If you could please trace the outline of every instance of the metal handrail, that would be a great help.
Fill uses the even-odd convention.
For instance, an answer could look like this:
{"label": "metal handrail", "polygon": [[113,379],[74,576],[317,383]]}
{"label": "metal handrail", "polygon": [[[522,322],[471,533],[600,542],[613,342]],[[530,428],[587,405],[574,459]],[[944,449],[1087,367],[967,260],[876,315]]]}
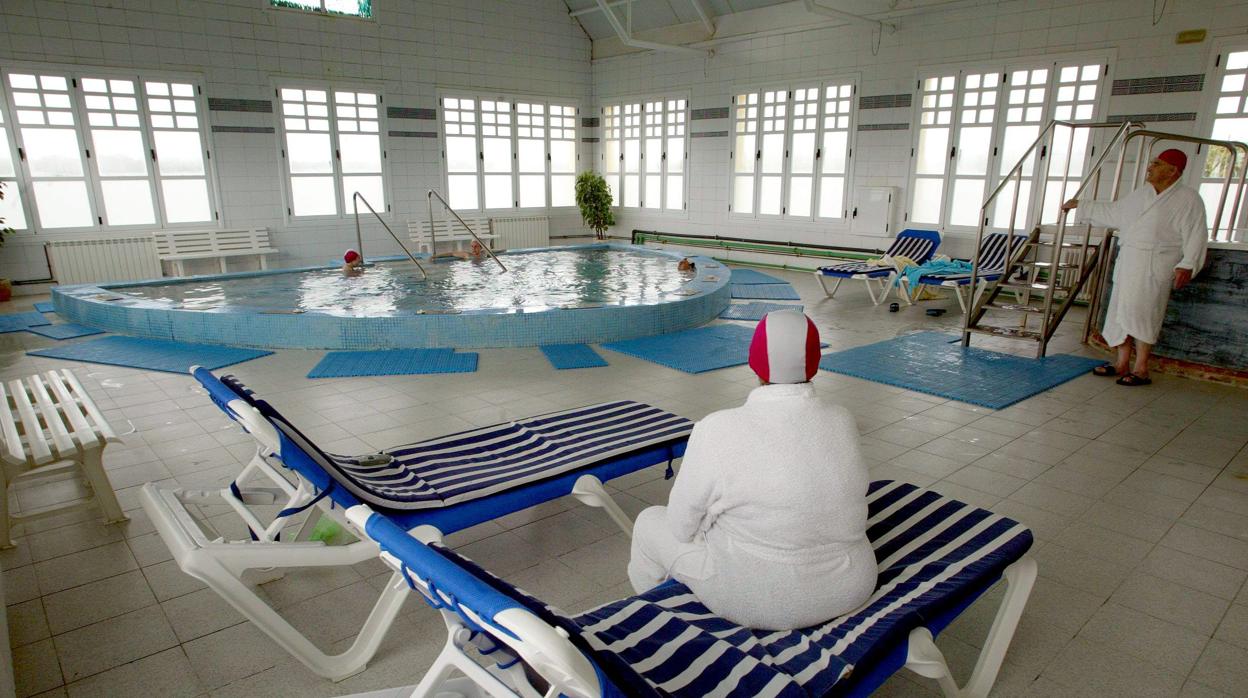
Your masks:
{"label": "metal handrail", "polygon": [[370,211],[390,234],[413,262],[421,272],[424,279],[428,278],[427,272],[423,268],[417,260],[388,225],[360,192],[356,191],[353,195],[353,208],[357,233],[357,250],[363,258],[362,234],[359,219],[358,202],[363,202]]}
{"label": "metal handrail", "polygon": [[443,205],[445,210],[451,213],[490,257],[498,264],[504,273],[508,271],[505,265],[501,262],[490,248],[480,239],[475,231],[460,217],[443,197],[434,190],[428,189],[427,196],[430,230],[430,249],[432,254],[436,254],[436,235],[434,225],[432,200],[435,196]]}
{"label": "metal handrail", "polygon": [[[1022,187],[1024,167],[1035,152],[1043,145],[1046,153],[1052,150],[1053,137],[1057,126],[1065,126],[1072,130],[1062,181],[1063,196],[1069,176],[1070,160],[1073,153],[1074,129],[1117,128],[1116,132],[1087,175],[1082,178],[1075,196],[1082,192],[1095,177],[1099,183],[1099,172],[1109,154],[1114,151],[1117,144],[1132,127],[1142,127],[1143,123],[1128,121],[1120,124],[1104,122],[1082,123],[1055,120],[1049,122],[1032,143],[1021,155],[1016,163],[987,197],[980,210],[969,288],[976,289],[979,279],[979,253],[985,230],[988,225],[988,211],[1009,182],[1015,180],[1006,235],[1005,267],[1000,279],[1007,282],[1014,267],[1014,232],[1016,225],[1019,195]],[[1054,244],[1048,283],[1045,293],[1045,301],[1040,353],[1043,355],[1045,341],[1043,335],[1047,330],[1047,320],[1051,313],[1052,299],[1058,275],[1062,245],[1064,240],[1066,212],[1059,210],[1058,229]],[[972,319],[979,304],[973,303],[968,307],[963,319],[963,346],[969,346]],[[1036,228],[1041,225],[1047,186],[1041,186],[1037,206]],[[1090,231],[1085,235],[1081,252],[1085,257]],[[1047,168],[1043,173],[1046,183],[1048,179]],[[1120,156],[1118,167],[1122,165]]]}
{"label": "metal handrail", "polygon": [[[1222,140],[1147,130],[1140,130],[1130,133],[1123,145],[1124,151],[1127,143],[1133,138],[1147,136],[1153,137],[1146,145],[1142,140],[1137,158],[1136,169],[1133,186],[1137,186],[1146,160],[1145,153],[1150,154],[1157,143],[1163,141],[1185,142],[1226,148],[1232,154],[1232,160],[1223,179],[1223,185],[1211,230],[1211,237],[1217,240],[1226,200],[1241,151],[1246,163],[1248,163],[1248,144],[1237,141]],[[1235,196],[1226,228],[1227,241],[1233,241],[1235,225],[1248,176],[1248,165],[1241,169]]]}

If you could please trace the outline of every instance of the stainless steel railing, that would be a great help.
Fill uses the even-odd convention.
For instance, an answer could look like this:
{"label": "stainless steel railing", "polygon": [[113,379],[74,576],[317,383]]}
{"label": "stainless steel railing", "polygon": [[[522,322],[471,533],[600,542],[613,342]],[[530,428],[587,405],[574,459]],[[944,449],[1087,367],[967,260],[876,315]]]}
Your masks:
{"label": "stainless steel railing", "polygon": [[506,267],[497,257],[494,253],[479,237],[472,227],[466,223],[441,195],[434,190],[428,189],[427,196],[429,220],[430,247],[431,253],[436,253],[436,236],[433,213],[433,198],[436,197],[443,206],[470,234],[482,248],[500,267],[504,273],[508,271]]}
{"label": "stainless steel railing", "polygon": [[420,271],[424,279],[428,278],[427,273],[416,258],[389,226],[380,216],[367,200],[360,192],[356,191],[352,199],[357,237],[357,250],[363,259],[364,254],[362,242],[362,236],[359,215],[358,204],[362,202],[403,250]]}

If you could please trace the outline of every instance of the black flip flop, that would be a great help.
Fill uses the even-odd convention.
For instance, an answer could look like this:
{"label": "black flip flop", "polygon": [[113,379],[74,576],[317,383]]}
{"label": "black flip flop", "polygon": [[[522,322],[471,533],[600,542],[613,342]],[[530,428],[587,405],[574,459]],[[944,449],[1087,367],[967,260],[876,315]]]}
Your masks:
{"label": "black flip flop", "polygon": [[1151,379],[1146,377],[1141,377],[1132,373],[1127,373],[1116,381],[1117,384],[1130,387],[1148,385],[1152,383]]}
{"label": "black flip flop", "polygon": [[1095,375],[1105,377],[1111,377],[1117,375],[1116,367],[1111,363],[1105,363],[1092,369],[1092,373]]}

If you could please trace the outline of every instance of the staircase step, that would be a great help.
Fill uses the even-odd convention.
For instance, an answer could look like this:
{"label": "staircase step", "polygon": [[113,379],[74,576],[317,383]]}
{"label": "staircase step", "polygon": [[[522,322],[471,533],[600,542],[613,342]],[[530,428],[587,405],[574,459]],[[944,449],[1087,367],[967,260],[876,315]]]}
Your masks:
{"label": "staircase step", "polygon": [[1033,313],[1039,314],[1044,312],[1043,307],[1034,306],[1025,304],[1009,303],[994,301],[988,304],[990,308],[1009,311]]}
{"label": "staircase step", "polygon": [[[1022,264],[1031,265],[1036,267],[1051,268],[1054,264],[1050,261],[1032,261],[1030,262],[1025,262]],[[1057,265],[1057,268],[1062,269],[1073,269],[1078,268],[1082,265],[1075,263],[1070,263],[1062,262]]]}
{"label": "staircase step", "polygon": [[1040,341],[1042,337],[1041,333],[1037,331],[1026,330],[1013,327],[1004,327],[984,325],[969,327],[966,331],[973,333],[1021,339],[1028,339],[1036,341]]}

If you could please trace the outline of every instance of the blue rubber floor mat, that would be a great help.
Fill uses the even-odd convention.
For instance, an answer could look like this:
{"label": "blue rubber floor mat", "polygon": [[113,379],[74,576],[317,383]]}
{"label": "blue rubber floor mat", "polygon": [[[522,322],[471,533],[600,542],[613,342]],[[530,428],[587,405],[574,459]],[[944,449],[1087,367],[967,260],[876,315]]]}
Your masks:
{"label": "blue rubber floor mat", "polygon": [[28,328],[29,332],[53,339],[62,340],[105,333],[99,329],[71,323],[64,323]]}
{"label": "blue rubber floor mat", "polygon": [[392,350],[330,352],[307,374],[307,378],[351,377],[473,372],[477,370],[478,354],[474,352],[455,353],[453,349],[398,349]]}
{"label": "blue rubber floor mat", "polygon": [[788,283],[783,279],[774,276],[751,269],[741,268],[734,268],[731,273],[731,284],[771,284]]}
{"label": "blue rubber floor mat", "polygon": [[736,299],[788,300],[800,300],[800,297],[794,288],[789,283],[774,283],[770,284],[732,284],[731,289],[731,298]]}
{"label": "blue rubber floor mat", "polygon": [[750,328],[732,325],[714,325],[667,334],[603,344],[603,348],[618,352],[688,373],[698,373],[747,363],[750,339],[754,330]]}
{"label": "blue rubber floor mat", "polygon": [[547,345],[539,347],[554,368],[560,370],[607,366],[608,362],[590,347],[584,344],[563,344],[561,345]]}
{"label": "blue rubber floor mat", "polygon": [[215,345],[187,343],[169,340],[113,336],[72,344],[27,352],[30,355],[136,368],[182,374],[186,374],[191,366],[196,365],[213,370],[272,354],[272,351]]}
{"label": "blue rubber floor mat", "polygon": [[41,313],[50,313],[55,312],[55,309],[53,303],[49,301],[50,302],[38,302],[34,304],[35,310]]}
{"label": "blue rubber floor mat", "polygon": [[1068,355],[1053,355],[1038,360],[950,343],[950,334],[934,332],[921,332],[826,355],[820,362],[820,368],[830,371],[993,409],[1001,409],[1086,373],[1104,360]]}
{"label": "blue rubber floor mat", "polygon": [[719,316],[721,319],[759,321],[770,311],[790,309],[804,311],[804,306],[797,304],[788,305],[784,304],[749,302],[751,303],[734,304],[725,309]]}
{"label": "blue rubber floor mat", "polygon": [[27,312],[7,314],[0,315],[0,333],[16,332],[26,330],[31,327],[40,326],[45,326],[51,324],[41,313],[32,311]]}

